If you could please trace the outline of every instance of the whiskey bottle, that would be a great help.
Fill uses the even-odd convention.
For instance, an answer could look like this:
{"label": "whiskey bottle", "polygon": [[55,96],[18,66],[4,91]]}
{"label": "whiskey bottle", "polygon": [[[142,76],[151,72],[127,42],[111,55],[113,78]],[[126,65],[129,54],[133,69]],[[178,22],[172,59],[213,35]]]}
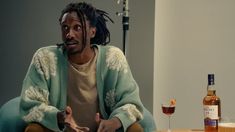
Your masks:
{"label": "whiskey bottle", "polygon": [[204,98],[203,100],[204,118],[204,126],[205,132],[217,132],[218,130],[218,123],[221,117],[221,102],[219,97],[217,95],[216,97],[215,83],[214,78],[214,74],[208,74],[208,81],[207,90],[207,94]]}

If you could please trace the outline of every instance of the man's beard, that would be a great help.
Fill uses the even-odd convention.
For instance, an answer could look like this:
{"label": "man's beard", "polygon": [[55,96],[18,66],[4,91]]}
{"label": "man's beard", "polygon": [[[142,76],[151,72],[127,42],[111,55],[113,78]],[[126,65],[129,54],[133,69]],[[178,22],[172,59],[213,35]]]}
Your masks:
{"label": "man's beard", "polygon": [[74,49],[67,50],[68,55],[72,55],[79,54],[83,52],[84,48],[82,46],[82,49],[78,50],[80,49],[78,49],[72,50]]}
{"label": "man's beard", "polygon": [[[71,40],[69,41],[65,41],[65,49],[66,49],[68,54],[70,55],[74,55],[77,54],[82,53],[85,47],[85,44],[80,43],[79,41]],[[78,47],[75,47],[73,48],[74,47],[70,48],[68,47],[72,45],[76,46],[80,45],[81,46],[80,50]]]}

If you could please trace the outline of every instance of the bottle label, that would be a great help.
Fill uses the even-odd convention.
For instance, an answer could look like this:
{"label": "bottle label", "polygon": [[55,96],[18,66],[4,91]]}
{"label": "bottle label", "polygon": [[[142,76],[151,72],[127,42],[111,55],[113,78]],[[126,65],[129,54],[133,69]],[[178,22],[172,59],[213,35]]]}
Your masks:
{"label": "bottle label", "polygon": [[204,122],[205,126],[207,126],[216,127],[218,123],[218,121],[216,120],[206,120],[205,118]]}
{"label": "bottle label", "polygon": [[218,112],[218,105],[204,105],[204,118],[207,119],[218,120],[219,119]]}

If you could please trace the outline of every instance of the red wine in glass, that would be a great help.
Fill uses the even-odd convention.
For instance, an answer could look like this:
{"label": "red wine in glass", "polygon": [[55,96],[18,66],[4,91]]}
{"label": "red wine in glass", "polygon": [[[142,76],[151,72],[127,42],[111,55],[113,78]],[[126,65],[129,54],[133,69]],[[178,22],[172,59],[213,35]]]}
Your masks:
{"label": "red wine in glass", "polygon": [[167,115],[169,115],[173,114],[175,110],[175,106],[164,106],[163,104],[162,109],[163,113]]}

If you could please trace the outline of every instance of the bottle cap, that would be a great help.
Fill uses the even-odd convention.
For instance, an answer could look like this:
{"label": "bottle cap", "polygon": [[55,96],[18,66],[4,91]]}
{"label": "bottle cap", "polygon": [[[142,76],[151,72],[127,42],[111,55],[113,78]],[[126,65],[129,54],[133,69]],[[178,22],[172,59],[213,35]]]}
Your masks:
{"label": "bottle cap", "polygon": [[208,74],[208,85],[214,85],[214,74]]}

